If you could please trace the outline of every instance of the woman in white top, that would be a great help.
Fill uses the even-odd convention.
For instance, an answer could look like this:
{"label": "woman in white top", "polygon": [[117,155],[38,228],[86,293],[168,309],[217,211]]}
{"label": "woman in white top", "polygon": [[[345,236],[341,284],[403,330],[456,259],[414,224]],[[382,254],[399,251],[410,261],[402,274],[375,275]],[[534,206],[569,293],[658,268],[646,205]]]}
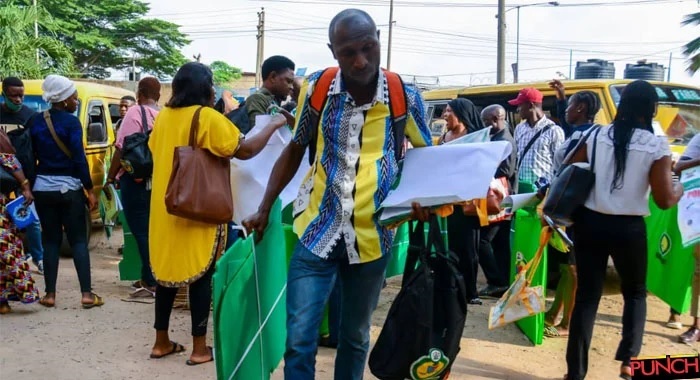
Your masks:
{"label": "woman in white top", "polygon": [[621,361],[620,378],[631,379],[630,359],[638,355],[641,349],[646,315],[646,291],[647,251],[646,228],[643,217],[649,214],[648,199],[650,190],[657,205],[664,210],[674,206],[683,194],[682,186],[672,181],[672,165],[668,143],[665,138],[654,136],[652,122],[659,99],[653,86],[644,81],[638,80],[627,85],[623,92],[613,124],[599,129],[588,138],[585,148],[576,153],[573,162],[591,162],[591,155],[595,152],[595,184],[584,206],[575,215],[574,243],[579,284],[572,317],[566,357],[568,369],[567,380],[580,380],[585,378],[588,365],[588,354],[598,306],[602,292],[609,254],[620,277],[624,302],[622,339],[614,359]]}

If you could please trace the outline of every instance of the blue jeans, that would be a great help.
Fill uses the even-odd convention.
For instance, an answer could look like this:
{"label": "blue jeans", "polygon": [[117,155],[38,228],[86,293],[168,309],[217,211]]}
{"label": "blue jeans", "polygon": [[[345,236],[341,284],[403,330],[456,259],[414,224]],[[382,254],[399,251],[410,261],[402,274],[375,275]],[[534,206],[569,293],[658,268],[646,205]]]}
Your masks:
{"label": "blue jeans", "polygon": [[149,228],[151,191],[146,189],[146,182],[136,183],[129,174],[123,174],[120,179],[121,197],[125,219],[136,241],[142,265],[141,268],[141,279],[147,286],[152,287],[156,286],[156,282],[152,273],[150,264],[149,245]]}
{"label": "blue jeans", "polygon": [[297,244],[291,260],[288,276],[287,299],[287,336],[284,373],[287,380],[313,380],[315,373],[315,357],[317,350],[318,334],[325,306],[338,277],[341,285],[340,327],[335,365],[335,380],[362,379],[370,341],[369,332],[372,314],[376,307],[385,276],[385,271],[389,257],[384,257],[368,263],[349,265],[344,243],[339,243],[327,259],[323,259],[313,254],[301,244]]}
{"label": "blue jeans", "polygon": [[37,221],[26,227],[25,231],[26,239],[27,243],[25,249],[26,253],[30,254],[34,263],[37,264],[41,261],[43,261],[44,249],[42,243],[41,225],[39,221]]}

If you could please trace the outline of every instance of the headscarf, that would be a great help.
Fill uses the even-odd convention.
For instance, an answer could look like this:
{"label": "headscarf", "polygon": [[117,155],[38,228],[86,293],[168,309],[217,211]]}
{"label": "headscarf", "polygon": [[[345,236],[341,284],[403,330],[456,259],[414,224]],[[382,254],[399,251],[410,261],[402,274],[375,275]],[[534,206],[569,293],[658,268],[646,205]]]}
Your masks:
{"label": "headscarf", "polygon": [[485,128],[479,112],[477,110],[475,105],[469,100],[462,98],[457,98],[448,102],[448,104],[459,121],[464,124],[467,129],[467,133],[471,133]]}
{"label": "headscarf", "polygon": [[42,98],[47,102],[52,104],[63,102],[77,91],[73,82],[67,78],[59,75],[48,75],[43,82],[42,87],[43,93]]}

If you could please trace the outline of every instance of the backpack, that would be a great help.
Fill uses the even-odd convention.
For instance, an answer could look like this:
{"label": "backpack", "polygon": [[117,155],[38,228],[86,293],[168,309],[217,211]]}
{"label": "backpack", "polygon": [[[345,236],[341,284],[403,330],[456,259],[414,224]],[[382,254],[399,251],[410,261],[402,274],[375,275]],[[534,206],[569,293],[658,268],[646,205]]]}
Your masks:
{"label": "backpack", "polygon": [[251,127],[249,123],[249,119],[245,100],[239,103],[239,107],[226,115],[227,118],[238,128],[241,133],[246,134],[250,131]]}
{"label": "backpack", "polygon": [[425,242],[424,223],[415,223],[411,232],[408,252],[401,290],[392,304],[380,334],[370,354],[368,364],[373,375],[382,380],[425,379],[446,379],[458,353],[467,313],[466,292],[463,278],[457,267],[459,260],[455,254],[446,250],[436,215],[430,221],[427,246]]}
{"label": "backpack", "polygon": [[121,164],[123,169],[135,180],[144,180],[150,178],[153,172],[153,161],[152,154],[149,148],[148,143],[150,133],[147,120],[145,106],[140,106],[141,110],[142,128],[142,132],[137,132],[125,137],[122,147]]}
{"label": "backpack", "polygon": [[[405,153],[404,145],[405,135],[405,129],[407,118],[407,103],[404,84],[399,75],[383,69],[387,81],[390,100],[390,108],[392,129],[394,140],[394,151],[397,162],[401,160]],[[313,166],[316,156],[316,150],[318,137],[319,121],[320,116],[326,104],[330,87],[338,72],[339,67],[332,67],[324,70],[315,84],[314,90],[308,102],[310,125],[312,125],[311,134],[309,144],[309,164]]]}
{"label": "backpack", "polygon": [[36,176],[36,159],[34,153],[31,135],[29,128],[24,127],[7,132],[7,135],[15,150],[15,155],[21,165],[25,176],[33,186]]}

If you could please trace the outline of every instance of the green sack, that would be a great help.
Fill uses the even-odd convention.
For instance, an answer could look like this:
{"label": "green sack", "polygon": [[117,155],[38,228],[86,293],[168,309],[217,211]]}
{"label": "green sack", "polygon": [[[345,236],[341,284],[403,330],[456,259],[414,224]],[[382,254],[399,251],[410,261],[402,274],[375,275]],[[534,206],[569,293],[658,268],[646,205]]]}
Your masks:
{"label": "green sack", "polygon": [[409,242],[408,239],[409,226],[410,222],[401,224],[396,230],[395,234],[390,261],[388,262],[386,270],[386,278],[388,278],[403,274]]}
{"label": "green sack", "polygon": [[[539,240],[541,229],[542,228],[540,219],[535,210],[520,209],[516,212],[512,226],[512,236],[511,281],[513,281],[519,269],[533,258],[539,246]],[[540,313],[533,316],[519,320],[515,323],[534,345],[542,345],[544,330],[544,313]],[[539,267],[535,273],[530,287],[542,286],[546,288],[547,278],[547,248],[545,248]]]}
{"label": "green sack", "polygon": [[119,270],[119,276],[121,281],[132,281],[141,280],[141,270],[142,264],[136,240],[126,221],[125,215],[122,211],[119,215],[119,219],[121,223],[124,240],[122,251],[122,258],[118,264]]}
{"label": "green sack", "polygon": [[645,218],[647,230],[648,254],[647,285],[648,290],[654,294],[677,311],[684,313],[689,310],[691,295],[691,284],[695,266],[693,246],[684,248],[677,222],[678,206],[663,211],[650,199],[650,205],[651,215]]}
{"label": "green sack", "polygon": [[285,303],[287,272],[285,244],[279,244],[285,241],[285,235],[282,227],[280,201],[278,200],[271,210],[269,223],[262,240],[254,246],[254,235],[236,241],[232,247],[218,260],[213,278],[213,303],[215,359],[218,379],[268,379],[283,357],[286,337],[286,312]]}

